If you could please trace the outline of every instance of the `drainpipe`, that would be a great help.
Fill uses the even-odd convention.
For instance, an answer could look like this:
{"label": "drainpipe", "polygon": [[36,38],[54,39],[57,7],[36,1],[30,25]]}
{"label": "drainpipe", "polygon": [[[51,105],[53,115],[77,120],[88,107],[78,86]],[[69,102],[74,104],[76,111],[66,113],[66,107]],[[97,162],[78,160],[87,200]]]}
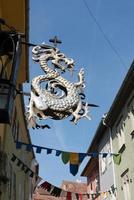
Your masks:
{"label": "drainpipe", "polygon": [[[113,158],[112,157],[112,162],[113,176],[114,184],[114,188],[116,188],[116,184],[115,173],[115,167]],[[109,131],[110,141],[111,152],[113,152],[113,148],[112,137],[112,132],[111,127],[108,127]]]}
{"label": "drainpipe", "polygon": [[[104,114],[103,119],[102,117],[102,121],[103,125],[107,127],[109,133],[110,145],[111,151],[113,154],[113,148],[112,135],[112,131],[111,127],[106,124],[105,121],[107,114]],[[116,188],[116,184],[115,173],[115,167],[113,157],[112,160],[112,164],[113,178],[114,188]],[[115,198],[116,200],[116,197]]]}

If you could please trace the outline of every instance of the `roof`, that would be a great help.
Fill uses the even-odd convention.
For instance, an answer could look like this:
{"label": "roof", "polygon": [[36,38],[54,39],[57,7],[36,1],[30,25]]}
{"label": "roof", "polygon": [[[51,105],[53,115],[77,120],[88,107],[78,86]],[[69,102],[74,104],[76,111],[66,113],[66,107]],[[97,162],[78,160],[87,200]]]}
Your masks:
{"label": "roof", "polygon": [[65,190],[66,191],[68,191],[76,193],[86,193],[87,191],[87,187],[86,183],[78,182],[67,181],[63,180],[62,183],[62,184],[61,188]]}
{"label": "roof", "polygon": [[[108,127],[111,127],[115,122],[122,109],[130,94],[134,88],[134,61],[133,61],[123,82],[114,100],[112,105],[109,110],[109,111],[106,116],[105,121]],[[103,124],[103,120],[101,120],[95,134],[91,143],[87,151],[88,153],[94,150],[98,151],[97,150],[97,146],[99,141],[102,137],[104,135],[105,131],[108,128]]]}
{"label": "roof", "polygon": [[106,118],[105,121],[106,124],[111,127],[115,122],[117,118],[117,115],[120,114],[121,111],[127,100],[131,93],[134,89],[134,61],[133,61],[123,82],[113,102],[112,106],[111,106]]}
{"label": "roof", "polygon": [[[96,169],[100,169],[99,168],[98,158],[91,158],[88,162],[86,166],[81,174],[81,176],[86,176],[87,178],[87,176],[91,174],[92,176],[92,172],[96,170]],[[89,173],[90,170],[90,174]]]}

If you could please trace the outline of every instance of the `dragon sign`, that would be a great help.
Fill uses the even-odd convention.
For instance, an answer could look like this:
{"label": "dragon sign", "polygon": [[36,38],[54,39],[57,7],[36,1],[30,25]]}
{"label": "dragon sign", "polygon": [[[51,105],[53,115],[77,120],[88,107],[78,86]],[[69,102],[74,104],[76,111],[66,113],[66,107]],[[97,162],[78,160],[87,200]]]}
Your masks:
{"label": "dragon sign", "polygon": [[[62,53],[60,52],[58,48],[42,44],[44,45],[36,46],[32,49],[32,58],[34,62],[39,62],[41,69],[44,71],[44,75],[40,75],[34,78],[33,79],[31,85],[31,95],[27,115],[28,122],[31,127],[35,128],[37,124],[37,120],[40,120],[49,118],[59,120],[66,118],[72,115],[72,121],[75,125],[79,119],[84,118],[91,119],[88,115],[89,108],[89,104],[83,101],[85,97],[83,90],[85,86],[84,83],[84,68],[80,69],[78,76],[78,82],[73,83],[65,79],[61,74],[67,70],[73,71],[74,66],[74,62],[72,59],[68,58]],[[43,84],[45,84],[45,88],[44,90]]]}

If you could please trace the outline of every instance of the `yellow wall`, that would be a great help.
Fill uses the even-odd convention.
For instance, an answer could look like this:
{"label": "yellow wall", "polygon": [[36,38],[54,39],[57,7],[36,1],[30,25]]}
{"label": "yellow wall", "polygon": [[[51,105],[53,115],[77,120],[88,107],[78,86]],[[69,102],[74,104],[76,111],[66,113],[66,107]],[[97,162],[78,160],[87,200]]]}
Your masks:
{"label": "yellow wall", "polygon": [[[2,195],[0,195],[0,200],[29,200],[29,196],[31,192],[31,188],[30,183],[34,183],[34,179],[30,178],[29,175],[24,173],[16,164],[16,162],[11,162],[12,153],[13,153],[30,168],[32,161],[34,158],[34,152],[28,152],[23,148],[19,150],[16,148],[14,140],[14,134],[16,131],[15,138],[18,134],[18,139],[23,142],[27,143],[31,143],[30,137],[26,122],[25,115],[24,104],[22,96],[19,93],[14,100],[14,105],[12,115],[11,119],[13,119],[11,124],[0,124],[0,151],[4,151],[7,155],[6,174],[9,179],[8,184],[4,184],[0,185],[0,190],[2,191]],[[28,0],[0,0],[0,18],[3,18],[8,25],[13,27],[19,32],[23,32],[25,36],[25,41],[28,41],[28,30],[29,32],[28,25],[29,25],[28,18],[29,13],[28,12]],[[28,80],[28,68],[29,70],[28,61],[28,51],[27,46],[23,46],[21,61],[19,68],[18,83],[22,83]],[[16,126],[20,127],[18,129],[12,128]],[[7,67],[8,73],[11,67]],[[2,30],[5,28],[2,24]],[[16,190],[16,199],[14,196]],[[11,66],[11,61],[8,65]],[[16,115],[14,119],[14,117],[16,111]],[[11,192],[13,194],[10,196]],[[12,188],[9,187],[12,185]],[[18,87],[18,85],[15,86]],[[15,177],[16,175],[16,181]]]}
{"label": "yellow wall", "polygon": [[[19,32],[24,33],[25,37],[23,40],[26,41],[28,41],[29,21],[29,17],[28,19],[29,13],[28,0],[0,0],[0,18],[3,18],[6,22],[8,25],[13,27]],[[29,76],[28,69],[28,50],[26,46],[24,44],[23,48],[23,51],[22,56],[20,68],[19,78],[18,82],[21,83],[27,81],[28,81],[28,74]]]}

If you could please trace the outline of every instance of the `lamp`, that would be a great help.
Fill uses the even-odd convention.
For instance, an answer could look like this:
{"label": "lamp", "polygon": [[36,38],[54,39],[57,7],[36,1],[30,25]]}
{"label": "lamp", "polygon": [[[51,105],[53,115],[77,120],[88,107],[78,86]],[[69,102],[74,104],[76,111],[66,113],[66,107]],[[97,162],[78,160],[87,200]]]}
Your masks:
{"label": "lamp", "polygon": [[14,51],[13,47],[14,49],[14,43],[12,42],[15,42],[15,34],[12,34],[11,31],[0,31],[0,56],[9,55],[7,56],[11,55],[9,56],[13,55],[13,49]]}
{"label": "lamp", "polygon": [[9,59],[11,59],[11,65],[9,71],[7,68],[6,71],[7,71],[11,72],[8,74],[8,78],[3,75],[4,70],[5,71],[5,66],[3,64],[3,60],[2,62],[2,66],[0,76],[0,123],[10,123],[13,109],[13,105],[15,94],[16,96],[16,91],[15,87],[17,78],[18,71],[20,58],[21,52],[21,37],[18,33],[14,32],[12,32],[0,31],[0,53],[1,61],[3,56],[6,58],[5,56],[8,56]]}
{"label": "lamp", "polygon": [[13,105],[14,93],[14,89],[11,85],[9,80],[4,79],[0,79],[0,114],[1,112],[0,117],[0,123],[9,123],[10,121],[11,116],[12,112]]}

